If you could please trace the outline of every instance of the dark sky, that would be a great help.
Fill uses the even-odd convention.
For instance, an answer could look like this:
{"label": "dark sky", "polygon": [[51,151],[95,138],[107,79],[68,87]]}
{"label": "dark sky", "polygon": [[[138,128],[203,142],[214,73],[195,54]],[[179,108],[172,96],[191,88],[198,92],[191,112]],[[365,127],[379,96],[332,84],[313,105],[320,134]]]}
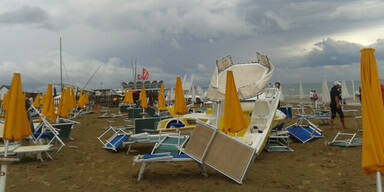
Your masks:
{"label": "dark sky", "polygon": [[324,78],[330,80],[358,80],[359,76],[360,49],[364,47],[375,47],[380,74],[384,75],[384,42],[384,1],[362,1],[320,0],[316,1],[286,0],[243,1],[229,0],[180,1],[174,0],[76,0],[60,1],[26,0],[22,1],[2,0],[0,8],[0,84],[8,84],[13,72],[21,72],[24,88],[28,90],[43,90],[47,83],[59,83],[59,36],[63,37],[64,82],[82,86],[100,65],[103,65],[90,84],[90,88],[108,87],[117,88],[122,80],[132,80],[130,68],[133,59],[137,58],[140,70],[143,65],[150,73],[151,79],[163,79],[167,85],[173,85],[177,75],[193,75],[197,84],[207,86],[216,60],[231,53],[235,63],[245,63],[255,58],[255,51],[267,54],[276,67],[274,80],[290,83],[301,81],[308,82],[319,82]]}

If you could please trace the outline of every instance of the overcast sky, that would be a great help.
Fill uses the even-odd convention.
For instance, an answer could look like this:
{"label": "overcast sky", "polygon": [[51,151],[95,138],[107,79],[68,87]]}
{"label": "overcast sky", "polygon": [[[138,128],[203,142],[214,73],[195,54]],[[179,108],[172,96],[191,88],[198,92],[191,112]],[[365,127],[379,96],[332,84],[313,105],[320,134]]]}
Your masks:
{"label": "overcast sky", "polygon": [[59,72],[59,36],[63,37],[64,82],[83,86],[95,70],[101,65],[101,69],[90,83],[89,88],[118,88],[123,80],[132,80],[130,68],[133,58],[137,58],[139,69],[143,66],[148,69],[151,79],[163,79],[167,85],[173,84],[177,75],[195,75],[200,85],[207,86],[216,59],[231,54],[235,63],[244,63],[255,58],[256,51],[266,54],[277,68],[273,79],[288,83],[303,82],[318,82],[325,78],[329,80],[344,80],[359,79],[360,48],[371,47],[375,48],[380,74],[384,76],[384,1],[324,0],[313,1],[293,0],[267,0],[261,1],[249,0],[184,0],[76,0],[56,1],[38,0],[1,0],[0,6],[0,84],[9,84],[13,72],[22,73],[23,87],[27,90],[41,90],[49,83],[58,83],[60,79]]}

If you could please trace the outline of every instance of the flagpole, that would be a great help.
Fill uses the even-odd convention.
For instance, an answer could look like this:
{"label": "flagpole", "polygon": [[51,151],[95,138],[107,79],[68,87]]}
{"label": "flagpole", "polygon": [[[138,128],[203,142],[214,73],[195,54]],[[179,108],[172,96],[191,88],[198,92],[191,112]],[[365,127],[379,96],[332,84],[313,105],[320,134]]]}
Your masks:
{"label": "flagpole", "polygon": [[382,192],[382,188],[381,177],[381,173],[378,171],[377,170],[376,176],[377,190],[377,192]]}

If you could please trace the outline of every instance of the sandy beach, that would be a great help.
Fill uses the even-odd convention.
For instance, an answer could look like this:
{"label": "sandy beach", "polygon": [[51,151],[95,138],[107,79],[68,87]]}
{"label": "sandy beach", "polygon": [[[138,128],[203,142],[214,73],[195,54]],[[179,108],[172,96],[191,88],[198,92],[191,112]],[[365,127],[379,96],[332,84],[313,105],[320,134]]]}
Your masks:
{"label": "sandy beach", "polygon": [[[54,156],[54,160],[49,160],[42,163],[34,159],[26,158],[22,161],[8,166],[9,173],[7,179],[7,191],[21,192],[28,191],[33,192],[50,191],[54,192],[65,191],[215,191],[326,191],[375,191],[375,176],[365,176],[361,170],[361,147],[343,148],[327,146],[327,143],[335,136],[337,129],[331,130],[328,124],[319,125],[323,129],[324,137],[304,144],[293,141],[290,145],[294,152],[264,152],[256,158],[246,180],[243,185],[237,184],[223,175],[212,169],[208,169],[209,177],[200,176],[198,167],[194,162],[184,163],[162,163],[150,164],[146,169],[143,180],[138,183],[136,179],[140,165],[132,166],[132,158],[137,154],[150,153],[152,146],[142,146],[136,147],[126,156],[125,151],[113,152],[104,150],[96,137],[100,135],[108,125],[105,119],[96,118],[102,113],[96,111],[95,113],[82,116],[77,119],[81,124],[76,126],[72,133],[75,141],[68,141],[62,151]],[[353,119],[353,114],[346,114],[346,124],[348,129],[342,131],[349,132],[354,132],[361,124],[360,120]],[[113,125],[124,125],[124,120],[115,118]],[[336,119],[336,128],[341,129],[340,120]],[[288,124],[296,121],[292,119]]]}

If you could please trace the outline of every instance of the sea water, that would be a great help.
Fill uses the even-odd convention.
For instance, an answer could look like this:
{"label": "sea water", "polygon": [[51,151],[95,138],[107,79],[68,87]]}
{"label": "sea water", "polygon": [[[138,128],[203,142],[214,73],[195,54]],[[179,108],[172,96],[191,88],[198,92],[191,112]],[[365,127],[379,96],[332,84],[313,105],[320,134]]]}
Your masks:
{"label": "sea water", "polygon": [[[299,95],[299,88],[300,84],[298,83],[290,83],[284,84],[283,82],[279,82],[281,83],[282,91],[284,96],[293,97],[298,97]],[[312,90],[316,90],[319,96],[320,97],[322,93],[322,82],[314,83],[304,83],[303,81],[302,85],[303,89],[304,97],[309,97],[311,89]],[[346,81],[346,84],[349,95],[352,95],[353,93],[352,86],[352,82],[350,81]],[[358,81],[354,81],[355,93],[358,91],[360,84],[360,82]],[[329,91],[330,91],[333,85],[333,82],[328,82],[328,87]]]}

